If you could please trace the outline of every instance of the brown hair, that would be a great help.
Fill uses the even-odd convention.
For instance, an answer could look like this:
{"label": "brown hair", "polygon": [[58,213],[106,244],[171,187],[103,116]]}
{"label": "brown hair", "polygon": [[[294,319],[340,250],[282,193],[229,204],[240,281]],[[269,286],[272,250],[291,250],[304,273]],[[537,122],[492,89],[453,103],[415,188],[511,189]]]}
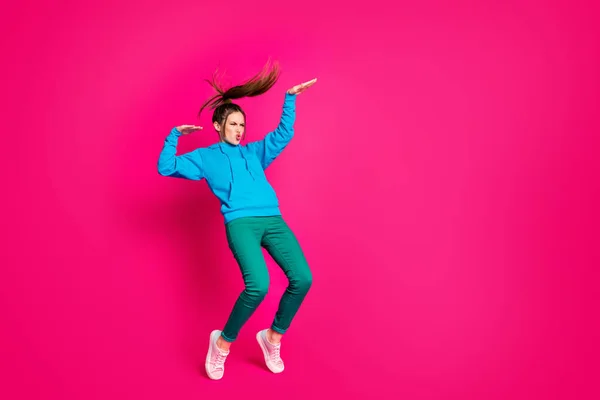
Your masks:
{"label": "brown hair", "polygon": [[198,116],[199,118],[204,108],[208,107],[214,110],[212,117],[212,122],[218,122],[223,127],[229,115],[234,112],[241,112],[246,119],[245,113],[240,106],[232,102],[233,99],[258,96],[266,92],[275,84],[279,77],[280,73],[279,65],[276,61],[272,66],[268,61],[259,73],[241,85],[235,86],[225,90],[217,77],[217,70],[213,75],[212,80],[206,80],[218,93],[205,102],[199,110]]}

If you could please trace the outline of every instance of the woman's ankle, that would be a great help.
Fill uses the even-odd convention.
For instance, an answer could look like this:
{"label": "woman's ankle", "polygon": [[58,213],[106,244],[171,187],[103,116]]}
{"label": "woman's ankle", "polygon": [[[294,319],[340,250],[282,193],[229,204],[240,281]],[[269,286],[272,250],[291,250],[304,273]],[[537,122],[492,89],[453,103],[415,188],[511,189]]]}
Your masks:
{"label": "woman's ankle", "polygon": [[222,336],[219,336],[216,343],[217,346],[221,351],[228,352],[230,348],[231,344],[231,343],[225,340],[224,340]]}
{"label": "woman's ankle", "polygon": [[266,334],[268,342],[275,345],[280,343],[283,336],[282,334],[275,331],[269,328],[267,331],[267,334]]}

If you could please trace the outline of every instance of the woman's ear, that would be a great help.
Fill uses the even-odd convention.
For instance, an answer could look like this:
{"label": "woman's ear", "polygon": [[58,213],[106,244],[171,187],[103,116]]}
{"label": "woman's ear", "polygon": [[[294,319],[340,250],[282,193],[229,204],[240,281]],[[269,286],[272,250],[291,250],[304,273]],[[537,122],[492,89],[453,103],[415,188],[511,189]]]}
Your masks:
{"label": "woman's ear", "polygon": [[215,129],[219,134],[221,130],[220,128],[220,124],[219,126],[218,122],[214,122],[214,124],[213,124]]}

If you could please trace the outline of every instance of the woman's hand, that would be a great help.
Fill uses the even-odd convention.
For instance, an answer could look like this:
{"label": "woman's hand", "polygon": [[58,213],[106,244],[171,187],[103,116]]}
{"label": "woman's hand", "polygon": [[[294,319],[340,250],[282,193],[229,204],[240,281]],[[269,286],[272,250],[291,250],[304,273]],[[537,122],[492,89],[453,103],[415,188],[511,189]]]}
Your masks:
{"label": "woman's hand", "polygon": [[298,95],[305,91],[308,87],[312,86],[317,80],[317,78],[315,78],[310,81],[295,86],[287,91],[288,94]]}
{"label": "woman's hand", "polygon": [[179,132],[183,135],[189,134],[198,130],[202,130],[203,128],[199,126],[193,125],[181,125],[176,127]]}

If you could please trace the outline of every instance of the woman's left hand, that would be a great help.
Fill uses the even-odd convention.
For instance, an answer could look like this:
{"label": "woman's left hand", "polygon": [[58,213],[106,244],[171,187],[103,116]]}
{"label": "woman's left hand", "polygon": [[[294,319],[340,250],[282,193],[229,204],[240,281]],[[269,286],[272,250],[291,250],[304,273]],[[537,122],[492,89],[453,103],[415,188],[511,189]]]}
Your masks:
{"label": "woman's left hand", "polygon": [[297,95],[302,93],[303,92],[309,87],[313,85],[317,80],[317,78],[315,78],[310,81],[295,86],[287,91],[288,94],[293,94]]}

